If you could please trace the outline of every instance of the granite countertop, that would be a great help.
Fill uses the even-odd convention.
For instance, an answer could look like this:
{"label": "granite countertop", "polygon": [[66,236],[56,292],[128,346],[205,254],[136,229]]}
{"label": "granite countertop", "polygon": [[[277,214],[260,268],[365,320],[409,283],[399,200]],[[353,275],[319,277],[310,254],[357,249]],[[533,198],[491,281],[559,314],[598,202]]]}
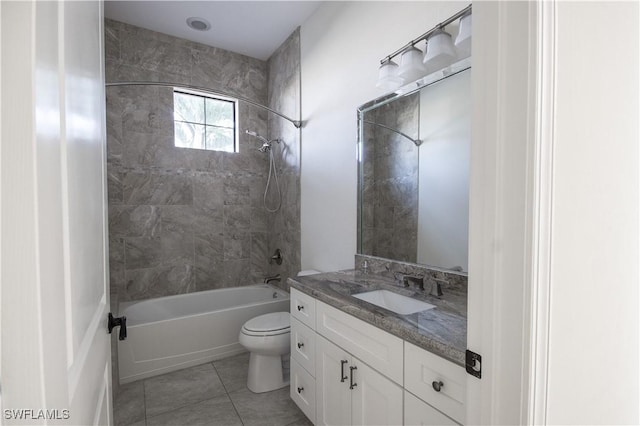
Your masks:
{"label": "granite countertop", "polygon": [[[467,308],[467,298],[466,287],[454,283],[442,285],[443,296],[439,298],[428,295],[430,283],[425,281],[425,292],[412,287],[406,288],[392,277],[371,273],[365,274],[357,270],[345,270],[293,278],[289,278],[288,284],[294,288],[336,308],[461,366],[465,365],[466,336],[467,324],[466,316]],[[379,289],[385,289],[435,305],[434,309],[407,315],[398,314],[356,298],[351,295]]]}

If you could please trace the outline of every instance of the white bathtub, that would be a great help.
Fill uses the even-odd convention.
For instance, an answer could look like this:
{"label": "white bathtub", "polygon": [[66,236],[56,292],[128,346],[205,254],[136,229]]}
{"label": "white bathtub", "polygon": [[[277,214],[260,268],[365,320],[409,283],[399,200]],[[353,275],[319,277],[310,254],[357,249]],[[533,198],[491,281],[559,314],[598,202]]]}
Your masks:
{"label": "white bathtub", "polygon": [[141,301],[121,303],[120,314],[126,316],[128,338],[123,341],[118,341],[118,353],[119,375],[122,384],[230,356],[247,351],[237,342],[241,327],[248,320],[258,315],[272,312],[289,311],[289,294],[270,285],[260,284],[241,287],[213,290],[165,297]]}

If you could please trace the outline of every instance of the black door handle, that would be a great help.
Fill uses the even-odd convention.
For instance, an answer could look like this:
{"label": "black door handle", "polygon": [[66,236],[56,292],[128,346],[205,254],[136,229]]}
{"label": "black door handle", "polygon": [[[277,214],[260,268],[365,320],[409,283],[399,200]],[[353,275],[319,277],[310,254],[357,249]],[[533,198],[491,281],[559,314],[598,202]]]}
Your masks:
{"label": "black door handle", "polygon": [[108,331],[110,335],[114,327],[118,326],[120,327],[119,336],[119,340],[124,340],[127,338],[126,321],[126,317],[124,316],[116,318],[113,317],[112,313],[108,313]]}
{"label": "black door handle", "polygon": [[344,372],[344,365],[348,363],[348,361],[346,360],[341,360],[341,377],[340,382],[344,382],[347,378],[347,377]]}
{"label": "black door handle", "polygon": [[351,366],[350,369],[350,390],[353,390],[357,385],[357,384],[353,382],[353,371],[358,369],[357,368],[356,366]]}

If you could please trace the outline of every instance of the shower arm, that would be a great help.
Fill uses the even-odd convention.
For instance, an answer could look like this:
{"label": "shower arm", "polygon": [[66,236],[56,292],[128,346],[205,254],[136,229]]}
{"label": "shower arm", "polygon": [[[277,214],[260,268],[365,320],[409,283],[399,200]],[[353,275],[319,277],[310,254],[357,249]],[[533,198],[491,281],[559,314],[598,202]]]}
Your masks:
{"label": "shower arm", "polygon": [[408,135],[398,130],[379,123],[372,121],[367,120],[363,120],[363,122],[368,124],[375,125],[393,132],[398,134],[402,136],[411,141],[418,147],[423,143],[423,141],[419,139],[414,139]]}
{"label": "shower arm", "polygon": [[216,96],[220,96],[230,98],[234,98],[252,105],[266,110],[292,123],[297,128],[301,128],[304,123],[300,120],[295,120],[262,104],[256,102],[249,99],[225,93],[220,91],[216,91],[203,87],[191,85],[170,83],[171,82],[156,82],[134,81],[122,81],[118,82],[109,82],[105,83],[105,87],[128,86],[155,86],[168,87],[198,91]]}

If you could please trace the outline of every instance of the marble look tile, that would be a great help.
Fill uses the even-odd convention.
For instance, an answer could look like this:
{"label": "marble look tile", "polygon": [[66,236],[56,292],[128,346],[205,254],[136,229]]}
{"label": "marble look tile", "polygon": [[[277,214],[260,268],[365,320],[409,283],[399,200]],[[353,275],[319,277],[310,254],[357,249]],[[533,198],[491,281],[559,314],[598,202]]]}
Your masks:
{"label": "marble look tile", "polygon": [[223,263],[224,282],[226,287],[237,287],[252,284],[250,268],[250,259],[242,259],[240,260],[225,260]]}
{"label": "marble look tile", "polygon": [[124,254],[125,250],[123,238],[115,237],[109,235],[109,276],[111,289],[118,289],[124,286],[125,280],[125,271]]}
{"label": "marble look tile", "polygon": [[266,232],[270,230],[272,221],[269,219],[271,219],[263,208],[255,207],[251,207],[247,210],[249,210],[250,216],[250,224],[249,228],[251,232]]}
{"label": "marble look tile", "polygon": [[196,258],[195,279],[195,291],[202,291],[228,287],[225,277],[222,261],[208,262],[201,262]]}
{"label": "marble look tile", "polygon": [[120,35],[121,25],[112,20],[105,19],[104,31],[105,57],[107,61],[111,60],[116,61],[120,60]]}
{"label": "marble look tile", "polygon": [[223,245],[224,259],[225,261],[230,260],[249,259],[250,255],[250,246],[251,242],[250,235],[248,232],[229,230],[231,231],[225,231],[224,236]]}
{"label": "marble look tile", "polygon": [[221,396],[226,394],[223,385],[211,364],[205,364],[150,378],[144,381],[146,412],[147,418],[195,403]]}
{"label": "marble look tile", "polygon": [[188,176],[178,175],[163,174],[152,172],[126,172],[124,178],[124,199],[126,204],[180,205],[190,205],[193,201],[193,192],[191,182]]}
{"label": "marble look tile", "polygon": [[250,222],[251,210],[247,206],[225,205],[224,210],[223,222],[226,230],[231,231],[242,231],[247,232],[250,228]]}
{"label": "marble look tile", "polygon": [[118,395],[114,398],[114,422],[116,426],[125,425],[129,425],[145,419],[145,398],[143,382],[139,381],[120,386]]}
{"label": "marble look tile", "polygon": [[154,237],[159,235],[160,231],[160,209],[156,206],[147,205],[133,206],[114,205],[109,207],[109,235],[112,237]]}
{"label": "marble look tile", "polygon": [[213,365],[225,388],[226,392],[229,393],[245,389],[247,384],[249,357],[249,353],[242,354],[219,360],[213,362]]}
{"label": "marble look tile", "polygon": [[223,229],[223,209],[222,206],[208,209],[200,208],[194,208],[193,215],[193,232],[196,237],[208,240],[219,239],[222,241]]}
{"label": "marble look tile", "polygon": [[162,249],[160,237],[131,237],[129,238],[125,238],[125,265],[127,269],[153,268],[152,267],[160,266],[162,260]]}
{"label": "marble look tile", "polygon": [[122,174],[119,169],[115,167],[108,163],[107,178],[108,202],[109,205],[122,204],[124,196]]}
{"label": "marble look tile", "polygon": [[221,208],[224,204],[224,177],[218,173],[199,173],[192,178],[193,182],[193,206],[208,210],[216,210]]}
{"label": "marble look tile", "polygon": [[147,418],[147,426],[173,426],[178,425],[201,426],[244,426],[231,401],[227,395],[223,395],[218,397],[193,404],[162,414]]}
{"label": "marble look tile", "polygon": [[121,294],[121,300],[138,300],[171,295],[191,292],[195,290],[195,274],[193,265],[159,266],[154,268],[138,269],[129,269],[125,270],[125,286],[123,294]]}
{"label": "marble look tile", "polygon": [[248,177],[238,174],[224,176],[224,205],[241,205],[245,206],[250,204],[250,186]]}
{"label": "marble look tile", "polygon": [[264,426],[270,425],[277,426],[285,425],[302,419],[304,415],[297,407],[289,395],[289,387],[278,390],[259,394],[255,394],[247,389],[244,389],[229,393],[229,395],[241,418],[244,425],[249,426],[255,425]]}
{"label": "marble look tile", "polygon": [[157,33],[128,26],[122,31],[121,52],[122,61],[127,63],[134,64],[145,70],[155,71],[160,70],[174,74],[179,74],[187,76],[191,73],[191,52],[178,43],[162,40]]}

